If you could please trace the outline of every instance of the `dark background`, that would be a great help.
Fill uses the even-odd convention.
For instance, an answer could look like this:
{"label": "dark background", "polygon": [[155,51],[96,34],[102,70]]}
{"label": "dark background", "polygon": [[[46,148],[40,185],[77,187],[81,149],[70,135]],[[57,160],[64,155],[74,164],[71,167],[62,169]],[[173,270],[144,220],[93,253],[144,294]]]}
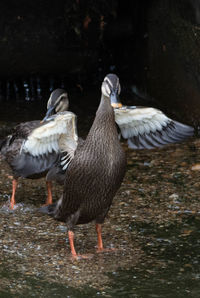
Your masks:
{"label": "dark background", "polygon": [[[123,104],[136,104],[149,105],[160,108],[171,117],[178,120],[195,126],[199,125],[200,107],[200,6],[199,0],[184,0],[176,1],[170,0],[150,1],[140,0],[126,0],[97,1],[93,0],[11,1],[2,0],[0,4],[0,97],[1,107],[5,107],[0,119],[10,119],[9,112],[17,102],[21,102],[19,110],[34,101],[43,114],[50,91],[59,87],[66,88],[70,96],[71,107],[76,111],[80,108],[85,116],[94,112],[98,104],[100,96],[100,85],[105,75],[110,72],[115,72],[121,79]],[[37,114],[31,113],[31,119]],[[45,104],[40,108],[41,101]]]}

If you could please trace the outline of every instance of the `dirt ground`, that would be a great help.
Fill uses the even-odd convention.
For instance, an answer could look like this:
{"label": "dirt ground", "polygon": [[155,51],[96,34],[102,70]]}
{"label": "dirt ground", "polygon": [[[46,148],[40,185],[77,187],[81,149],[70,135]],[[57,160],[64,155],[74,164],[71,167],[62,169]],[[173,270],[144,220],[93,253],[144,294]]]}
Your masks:
{"label": "dirt ground", "polygon": [[[93,222],[87,225],[77,226],[75,234],[75,245],[78,253],[90,253],[94,256],[88,260],[73,261],[70,256],[65,224],[38,213],[37,209],[44,203],[46,198],[45,179],[35,180],[21,179],[16,195],[16,199],[18,206],[13,212],[6,207],[11,194],[11,182],[9,169],[5,162],[0,158],[0,262],[2,269],[10,274],[3,274],[0,283],[1,289],[8,290],[12,293],[20,293],[25,289],[32,288],[25,278],[38,278],[43,280],[73,287],[87,287],[98,289],[102,294],[110,283],[109,272],[115,272],[119,269],[137,268],[153,262],[155,267],[167,266],[168,260],[161,262],[152,255],[146,252],[145,248],[152,245],[155,239],[155,231],[170,231],[171,226],[179,226],[180,228],[176,237],[180,239],[190,237],[194,231],[184,225],[185,219],[194,218],[200,227],[200,181],[199,177],[200,165],[199,159],[200,143],[199,139],[191,139],[185,143],[174,145],[170,145],[160,149],[136,151],[127,149],[127,145],[123,144],[126,151],[128,164],[125,178],[114,200],[103,227],[103,238],[105,247],[116,247],[115,252],[99,254],[95,253],[96,235]],[[53,192],[54,200],[58,199],[62,191],[62,187],[54,185]],[[147,270],[146,275],[151,274]],[[161,246],[161,251],[165,248]]]}

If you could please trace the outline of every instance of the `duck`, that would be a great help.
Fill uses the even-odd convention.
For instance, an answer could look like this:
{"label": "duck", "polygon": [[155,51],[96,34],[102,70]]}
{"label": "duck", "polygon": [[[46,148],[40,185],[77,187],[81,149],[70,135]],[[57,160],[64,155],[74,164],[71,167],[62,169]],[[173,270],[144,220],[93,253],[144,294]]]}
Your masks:
{"label": "duck", "polygon": [[[18,183],[19,177],[30,179],[38,179],[42,177],[45,177],[48,171],[57,160],[58,158],[56,151],[52,151],[39,156],[30,154],[21,150],[22,145],[36,128],[43,126],[40,120],[35,120],[18,124],[13,130],[12,134],[9,135],[0,142],[0,153],[8,164],[11,169],[12,173],[12,193],[10,201],[10,209],[14,209],[16,204],[15,195]],[[49,99],[47,103],[47,116],[67,110],[69,106],[69,101],[67,92],[63,89],[58,88],[53,91],[50,95]],[[47,194],[46,204],[52,204],[52,183],[50,180],[46,180]]]}
{"label": "duck", "polygon": [[[62,151],[63,155],[59,160],[60,165],[66,172],[62,196],[57,202],[40,208],[39,212],[51,216],[56,220],[66,223],[72,259],[84,258],[86,256],[77,254],[74,243],[74,230],[76,225],[88,223],[94,221],[95,223],[97,235],[97,252],[102,252],[105,250],[102,238],[102,225],[110,208],[114,197],[121,185],[126,171],[126,156],[119,139],[117,126],[121,127],[121,132],[124,138],[128,139],[130,145],[139,149],[146,148],[159,147],[171,142],[179,141],[194,133],[194,129],[186,125],[175,122],[158,110],[153,108],[133,107],[124,107],[119,100],[119,95],[121,89],[118,76],[114,74],[108,74],[104,79],[101,86],[101,97],[94,121],[85,140],[79,144],[76,125],[76,121],[71,124],[72,132],[66,124],[66,130],[65,134],[57,134],[56,141],[58,145],[58,150]],[[62,115],[55,116],[46,119],[48,125]],[[33,132],[32,137],[37,133],[42,138],[39,127]],[[50,127],[48,130],[48,140],[52,140]],[[36,147],[41,145],[35,136],[36,143]],[[47,144],[47,148],[53,144]],[[59,148],[61,143],[63,147]],[[178,131],[180,128],[180,135]]]}

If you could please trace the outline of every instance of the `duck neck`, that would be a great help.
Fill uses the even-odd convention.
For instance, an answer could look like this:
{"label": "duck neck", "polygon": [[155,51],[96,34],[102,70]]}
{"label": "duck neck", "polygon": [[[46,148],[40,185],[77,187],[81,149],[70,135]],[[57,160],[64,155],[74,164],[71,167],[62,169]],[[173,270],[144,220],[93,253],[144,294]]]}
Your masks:
{"label": "duck neck", "polygon": [[106,138],[111,138],[109,137],[116,138],[117,138],[118,141],[118,135],[115,120],[114,111],[112,105],[111,107],[110,99],[103,95],[102,94],[100,103],[96,113],[96,116],[93,123],[88,135],[89,140],[93,136],[99,135],[100,138],[102,138],[98,140],[101,141]]}
{"label": "duck neck", "polygon": [[102,94],[100,103],[98,108],[96,112],[96,119],[100,114],[100,117],[103,117],[103,115],[112,114],[114,115],[113,107],[111,105],[110,99],[106,97]]}

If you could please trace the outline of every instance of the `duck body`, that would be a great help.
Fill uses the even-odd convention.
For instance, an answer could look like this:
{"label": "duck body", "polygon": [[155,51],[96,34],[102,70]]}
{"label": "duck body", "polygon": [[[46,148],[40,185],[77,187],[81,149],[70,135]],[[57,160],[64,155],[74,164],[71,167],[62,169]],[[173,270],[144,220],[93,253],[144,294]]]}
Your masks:
{"label": "duck body", "polygon": [[50,154],[41,156],[34,156],[28,153],[24,153],[21,149],[22,145],[33,131],[35,129],[42,125],[39,120],[32,121],[21,123],[15,127],[13,133],[5,138],[1,145],[0,151],[3,156],[10,167],[13,175],[15,179],[21,177],[31,179],[37,179],[45,176],[47,172],[56,161],[58,157],[55,153]]}
{"label": "duck body", "polygon": [[120,144],[114,118],[114,112],[109,100],[102,97],[101,102],[96,114],[96,117],[87,137],[85,141],[78,146],[74,157],[67,170],[64,186],[63,198],[59,201],[54,212],[54,217],[59,220],[66,222],[69,230],[73,229],[74,225],[87,223],[94,220],[99,224],[103,222],[112,202],[114,196],[120,186],[125,174],[126,162],[125,154]]}
{"label": "duck body", "polygon": [[114,197],[121,184],[125,174],[126,166],[126,157],[119,140],[115,119],[113,106],[121,105],[118,101],[118,96],[120,88],[119,80],[117,76],[113,74],[109,74],[104,79],[101,89],[102,92],[101,99],[94,121],[85,141],[78,143],[75,148],[73,145],[73,150],[72,158],[67,168],[64,184],[64,188],[62,196],[58,202],[54,204],[40,208],[40,212],[53,216],[57,220],[67,223],[69,241],[71,250],[72,257],[76,259],[79,257],[76,252],[74,245],[74,229],[75,225],[88,223],[92,221],[96,221],[96,228],[98,240],[98,252],[104,251],[101,230],[101,226],[108,212]]}

